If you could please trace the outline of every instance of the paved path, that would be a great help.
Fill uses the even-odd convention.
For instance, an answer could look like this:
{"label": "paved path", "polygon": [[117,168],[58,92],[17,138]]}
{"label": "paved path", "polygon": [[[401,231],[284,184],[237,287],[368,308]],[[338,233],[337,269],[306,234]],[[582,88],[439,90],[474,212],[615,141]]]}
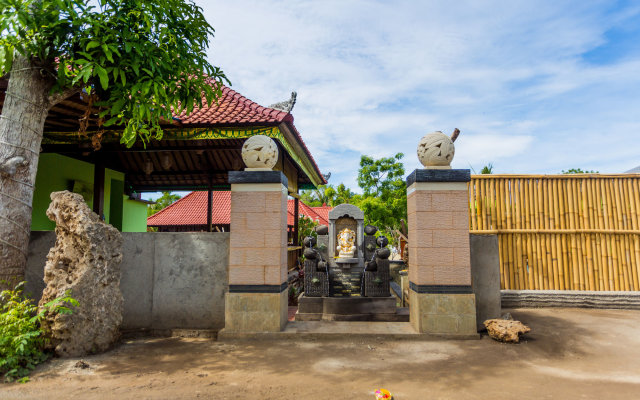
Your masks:
{"label": "paved path", "polygon": [[84,369],[75,366],[78,359],[54,360],[40,367],[28,384],[0,384],[0,399],[188,399],[192,398],[221,399],[374,399],[372,392],[381,387],[391,390],[397,400],[422,399],[640,399],[640,311],[560,309],[533,310],[511,310],[513,316],[532,326],[532,333],[519,345],[500,344],[485,336],[478,340],[393,341],[359,337],[336,340],[301,340],[222,342],[200,339],[143,339],[129,341],[105,354],[83,358],[91,367]]}

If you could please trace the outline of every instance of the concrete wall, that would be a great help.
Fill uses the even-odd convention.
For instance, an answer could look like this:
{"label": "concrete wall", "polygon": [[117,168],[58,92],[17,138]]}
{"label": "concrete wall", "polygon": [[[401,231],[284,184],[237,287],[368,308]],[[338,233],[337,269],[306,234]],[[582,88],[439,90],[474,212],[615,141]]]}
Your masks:
{"label": "concrete wall", "polygon": [[[163,330],[175,328],[194,329],[220,329],[224,327],[224,300],[228,285],[229,233],[124,233],[123,262],[121,266],[121,289],[124,299],[123,330]],[[26,276],[27,281],[26,292],[38,300],[44,288],[43,273],[47,253],[55,241],[55,232],[32,232]]]}
{"label": "concrete wall", "polygon": [[485,330],[483,323],[486,319],[498,318],[501,316],[500,270],[499,263],[499,248],[497,235],[474,234],[470,234],[470,244],[472,287],[476,297],[476,321],[478,330]]}
{"label": "concrete wall", "polygon": [[636,291],[570,291],[542,290],[501,290],[501,300],[504,308],[527,308],[550,307],[572,307],[589,308],[612,309],[627,309],[640,310],[640,292]]}

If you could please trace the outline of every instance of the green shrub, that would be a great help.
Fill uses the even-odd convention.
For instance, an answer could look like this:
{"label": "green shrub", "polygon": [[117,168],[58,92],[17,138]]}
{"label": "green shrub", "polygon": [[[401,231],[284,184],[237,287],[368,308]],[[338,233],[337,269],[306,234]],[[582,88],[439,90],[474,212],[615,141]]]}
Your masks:
{"label": "green shrub", "polygon": [[42,309],[38,314],[38,308],[31,299],[25,298],[22,293],[24,281],[12,290],[5,290],[0,295],[0,374],[4,375],[5,380],[10,381],[17,379],[21,382],[27,382],[28,374],[34,369],[36,365],[46,360],[50,355],[44,350],[47,339],[44,331],[40,323],[46,313],[72,314],[71,309],[66,304],[77,306],[78,302],[70,296],[70,291],[66,292],[64,296],[59,297],[44,305]]}

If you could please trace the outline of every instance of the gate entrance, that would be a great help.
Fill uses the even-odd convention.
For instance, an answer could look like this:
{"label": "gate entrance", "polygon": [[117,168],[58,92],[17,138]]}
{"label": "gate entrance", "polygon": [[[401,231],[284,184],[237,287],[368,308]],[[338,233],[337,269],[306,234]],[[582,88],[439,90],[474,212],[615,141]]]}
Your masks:
{"label": "gate entrance", "polygon": [[340,204],[329,212],[329,226],[319,227],[317,239],[311,236],[304,239],[304,293],[299,297],[296,321],[404,321],[409,322],[409,313],[397,313],[397,298],[391,294],[388,240],[385,236],[375,236],[377,228],[370,225],[364,227],[364,213],[358,207],[348,204]]}

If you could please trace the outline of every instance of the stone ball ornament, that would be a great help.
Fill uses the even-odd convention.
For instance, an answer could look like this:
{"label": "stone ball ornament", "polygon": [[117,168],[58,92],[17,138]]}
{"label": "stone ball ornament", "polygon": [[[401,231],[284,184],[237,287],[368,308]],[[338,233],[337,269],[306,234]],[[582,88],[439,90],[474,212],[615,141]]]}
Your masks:
{"label": "stone ball ornament", "polygon": [[455,152],[454,142],[457,138],[460,132],[456,127],[451,137],[446,135],[440,131],[433,132],[426,135],[420,140],[417,150],[418,157],[421,163],[425,168],[444,169],[450,168],[450,164],[453,159]]}
{"label": "stone ball ornament", "polygon": [[275,142],[267,136],[263,135],[257,135],[249,138],[243,143],[241,155],[247,169],[270,170],[276,165],[278,158],[278,148]]}

